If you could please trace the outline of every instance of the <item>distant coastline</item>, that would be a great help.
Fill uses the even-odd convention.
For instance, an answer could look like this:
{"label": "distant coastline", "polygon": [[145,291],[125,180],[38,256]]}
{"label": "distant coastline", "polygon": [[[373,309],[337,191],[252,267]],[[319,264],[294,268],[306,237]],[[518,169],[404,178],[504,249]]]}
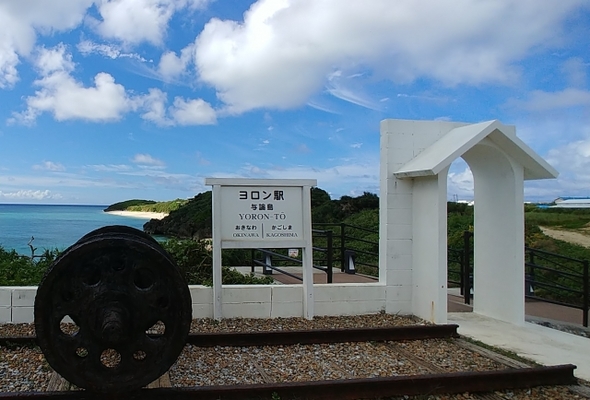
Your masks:
{"label": "distant coastline", "polygon": [[169,215],[166,213],[151,212],[135,211],[105,211],[105,213],[113,215],[128,217],[147,219],[156,219],[160,220],[164,218]]}

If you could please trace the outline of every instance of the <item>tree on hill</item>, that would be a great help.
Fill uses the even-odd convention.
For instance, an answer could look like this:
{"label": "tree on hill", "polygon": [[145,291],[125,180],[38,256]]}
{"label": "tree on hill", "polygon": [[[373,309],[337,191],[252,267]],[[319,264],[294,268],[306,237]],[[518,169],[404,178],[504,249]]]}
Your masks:
{"label": "tree on hill", "polygon": [[160,220],[153,219],[144,224],[144,231],[150,234],[157,234],[181,238],[190,238],[198,240],[212,237],[212,192],[208,191],[199,194],[176,210],[170,212],[168,216]]}
{"label": "tree on hill", "polygon": [[121,202],[116,203],[109,206],[104,210],[105,212],[116,211],[122,211],[126,210],[131,207],[138,206],[148,205],[152,204],[156,204],[156,202],[152,200],[148,200],[132,199],[134,200],[129,200]]}

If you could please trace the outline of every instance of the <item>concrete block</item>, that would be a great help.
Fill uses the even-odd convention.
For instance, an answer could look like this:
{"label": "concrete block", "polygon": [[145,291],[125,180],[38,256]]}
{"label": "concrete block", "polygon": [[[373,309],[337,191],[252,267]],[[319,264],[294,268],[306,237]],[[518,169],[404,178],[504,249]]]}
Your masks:
{"label": "concrete block", "polygon": [[412,225],[413,221],[413,213],[407,209],[395,208],[388,210],[388,215],[389,223],[392,223],[396,225],[400,224],[407,225]]}
{"label": "concrete block", "polygon": [[11,306],[12,302],[12,288],[8,287],[0,287],[0,306]]}
{"label": "concrete block", "polygon": [[212,304],[205,304],[201,303],[199,304],[192,304],[192,318],[194,319],[209,318],[213,318],[213,308]]}
{"label": "concrete block", "polygon": [[302,300],[298,302],[273,302],[271,309],[271,318],[278,318],[303,317],[303,307]]}
{"label": "concrete block", "polygon": [[410,269],[391,269],[387,271],[387,277],[386,281],[388,286],[411,286],[413,281],[413,271]]}
{"label": "concrete block", "polygon": [[406,301],[411,302],[412,300],[413,287],[409,285],[405,285],[401,286],[387,286],[386,291],[386,302],[399,301]]}
{"label": "concrete block", "polygon": [[223,286],[222,291],[222,303],[248,303],[252,302],[259,303],[270,303],[271,299],[271,285],[233,285],[229,286]]}
{"label": "concrete block", "polygon": [[394,239],[387,241],[387,249],[389,255],[412,255],[412,251],[413,249],[412,244],[412,240],[408,239]]}
{"label": "concrete block", "polygon": [[387,224],[387,239],[413,239],[413,226],[409,224]]}
{"label": "concrete block", "polygon": [[12,323],[30,323],[34,322],[34,307],[12,307]]}
{"label": "concrete block", "polygon": [[213,300],[213,289],[210,287],[199,285],[189,285],[189,290],[191,294],[192,302],[194,304],[198,304],[207,303],[211,304]]}
{"label": "concrete block", "polygon": [[303,294],[303,289],[302,285],[270,285],[271,292],[271,296],[272,302],[301,302]]}
{"label": "concrete block", "polygon": [[261,302],[257,303],[251,302],[249,303],[224,303],[222,306],[222,314],[224,318],[271,318],[271,306],[270,302]]}
{"label": "concrete block", "polygon": [[0,306],[0,323],[4,324],[5,323],[11,323],[12,321],[12,310],[10,306]]}
{"label": "concrete block", "polygon": [[[315,292],[315,299],[316,303],[325,301],[344,302],[369,301],[375,300],[380,298],[384,300],[385,286],[379,283],[373,283],[364,284],[353,283],[349,284],[319,284],[314,286]],[[343,310],[349,306],[347,305],[343,305]]]}
{"label": "concrete block", "polygon": [[315,307],[315,314],[318,316],[330,316],[349,315],[378,314],[383,308],[383,303],[375,301],[359,301],[348,303],[345,308],[337,302],[316,302]]}
{"label": "concrete block", "polygon": [[387,209],[398,209],[396,208],[404,209],[408,209],[411,213],[413,203],[412,200],[413,196],[409,193],[392,193],[387,196]]}
{"label": "concrete block", "polygon": [[34,302],[36,294],[36,287],[18,287],[12,290],[12,307],[30,307],[34,306]]}

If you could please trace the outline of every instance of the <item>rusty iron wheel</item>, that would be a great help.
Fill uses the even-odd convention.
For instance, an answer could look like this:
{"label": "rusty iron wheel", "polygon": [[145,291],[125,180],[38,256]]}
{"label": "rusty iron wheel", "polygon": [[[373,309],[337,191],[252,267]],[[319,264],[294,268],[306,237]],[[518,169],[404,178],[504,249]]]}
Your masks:
{"label": "rusty iron wheel", "polygon": [[[156,379],[169,369],[178,357],[184,346],[191,322],[191,297],[185,280],[172,260],[156,241],[147,239],[141,231],[134,232],[128,229],[100,229],[87,235],[64,252],[49,268],[38,289],[35,301],[35,327],[39,345],[50,365],[61,375],[76,386],[90,390],[108,392],[124,392],[141,388]],[[77,327],[69,331],[59,328],[69,318]]]}

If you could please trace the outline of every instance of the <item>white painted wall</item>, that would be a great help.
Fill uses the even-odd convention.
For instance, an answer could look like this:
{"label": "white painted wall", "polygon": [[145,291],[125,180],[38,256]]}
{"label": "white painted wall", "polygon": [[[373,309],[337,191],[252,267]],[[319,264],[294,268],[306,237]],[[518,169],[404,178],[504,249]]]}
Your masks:
{"label": "white painted wall", "polygon": [[[302,297],[303,293],[302,285],[223,285],[223,314],[225,318],[258,318],[301,317],[303,313]],[[320,316],[355,315],[378,313],[384,311],[385,293],[385,285],[378,283],[368,283],[364,284],[322,284],[314,285],[315,293],[315,315]],[[34,321],[34,314],[33,309],[37,287],[0,287],[0,323],[30,323]],[[213,295],[211,287],[190,285],[189,289],[191,294],[193,318],[213,318]]]}
{"label": "white painted wall", "polygon": [[[446,168],[442,178],[432,177],[415,179],[399,179],[393,174],[450,130],[467,124],[439,121],[383,120],[381,124],[380,161],[380,258],[379,267],[380,281],[386,284],[386,313],[414,314],[424,319],[439,323],[446,322],[446,289],[444,296],[439,292],[442,284],[446,288]],[[439,271],[442,248],[444,246],[444,272]],[[444,203],[444,213],[440,214],[442,208]]]}

